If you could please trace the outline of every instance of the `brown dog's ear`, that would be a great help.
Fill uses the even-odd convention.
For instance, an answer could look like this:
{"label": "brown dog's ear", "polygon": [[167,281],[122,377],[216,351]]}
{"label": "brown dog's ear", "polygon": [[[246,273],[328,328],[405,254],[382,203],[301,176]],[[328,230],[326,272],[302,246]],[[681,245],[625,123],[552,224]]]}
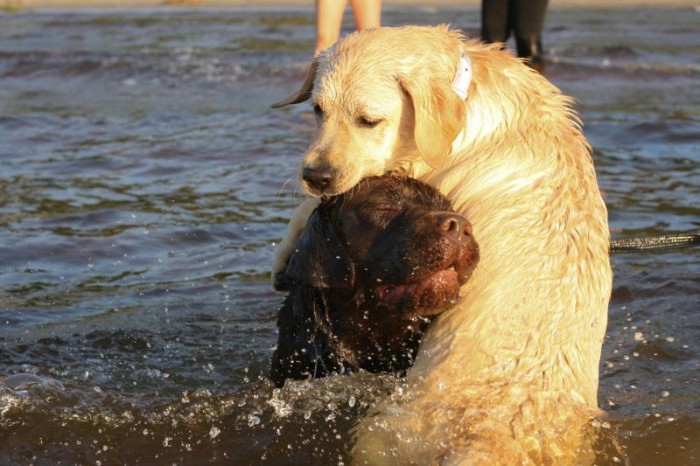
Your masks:
{"label": "brown dog's ear", "polygon": [[311,64],[304,82],[300,90],[296,93],[288,98],[276,103],[271,106],[273,108],[280,108],[288,105],[300,103],[308,100],[311,96],[315,79],[319,64],[317,59],[315,59]]}
{"label": "brown dog's ear", "polygon": [[452,143],[464,126],[466,115],[465,103],[456,93],[446,79],[443,83],[438,77],[425,77],[429,82],[409,77],[399,79],[400,84],[405,92],[409,95],[412,101],[415,115],[415,122],[414,135],[417,147],[424,161],[433,168],[439,167],[450,153]]}
{"label": "brown dog's ear", "polygon": [[321,207],[312,213],[306,226],[297,244],[297,248],[290,258],[285,274],[285,278],[288,284],[304,284],[319,288],[349,288],[353,286],[354,280],[354,268],[346,250],[338,237],[329,221],[320,214]]}

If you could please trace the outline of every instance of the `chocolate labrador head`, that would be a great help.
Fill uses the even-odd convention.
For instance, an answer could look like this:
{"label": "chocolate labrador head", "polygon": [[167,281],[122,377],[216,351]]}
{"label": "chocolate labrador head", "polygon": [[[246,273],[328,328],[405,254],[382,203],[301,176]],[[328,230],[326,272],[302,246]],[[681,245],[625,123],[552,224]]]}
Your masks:
{"label": "chocolate labrador head", "polygon": [[410,178],[385,175],[366,178],[350,191],[324,201],[312,214],[286,269],[283,285],[290,290],[278,315],[278,347],[273,356],[271,378],[280,387],[286,378],[322,377],[334,372],[343,373],[359,369],[375,372],[403,372],[412,364],[422,334],[431,320],[456,302],[461,285],[467,281],[478,259],[478,247],[472,236],[469,221],[454,212],[449,201],[430,186]]}

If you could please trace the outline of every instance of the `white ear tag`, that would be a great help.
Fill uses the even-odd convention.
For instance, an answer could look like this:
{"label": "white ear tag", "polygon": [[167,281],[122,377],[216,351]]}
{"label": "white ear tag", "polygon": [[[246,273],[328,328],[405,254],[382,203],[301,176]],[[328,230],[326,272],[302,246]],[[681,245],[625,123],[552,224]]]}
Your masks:
{"label": "white ear tag", "polygon": [[460,96],[462,100],[467,100],[469,88],[472,78],[472,63],[470,58],[466,54],[462,54],[459,61],[456,75],[452,83],[453,90]]}

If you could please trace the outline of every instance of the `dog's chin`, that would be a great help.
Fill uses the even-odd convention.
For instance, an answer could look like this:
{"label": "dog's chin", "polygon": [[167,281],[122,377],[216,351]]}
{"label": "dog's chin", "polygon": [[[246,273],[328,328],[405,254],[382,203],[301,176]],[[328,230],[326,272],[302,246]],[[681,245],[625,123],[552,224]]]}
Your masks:
{"label": "dog's chin", "polygon": [[376,295],[379,305],[396,310],[402,314],[414,317],[431,317],[443,312],[455,304],[459,296],[459,290],[464,281],[462,275],[452,267],[432,273],[418,281],[409,283],[384,285],[376,289]]}
{"label": "dog's chin", "polygon": [[310,196],[318,198],[323,198],[334,195],[332,191],[330,191],[326,188],[320,190],[310,187],[306,182],[301,182],[300,184],[304,192]]}
{"label": "dog's chin", "polygon": [[302,189],[310,196],[318,198],[323,198],[330,197],[342,194],[350,190],[358,184],[363,177],[383,174],[381,173],[360,173],[362,174],[345,179],[338,179],[329,184],[329,185],[322,188],[316,188],[308,184],[305,180],[301,179],[299,183]]}
{"label": "dog's chin", "polygon": [[349,190],[352,186],[345,187],[334,184],[321,189],[314,188],[303,182],[302,188],[307,194],[313,197],[324,199],[341,194]]}

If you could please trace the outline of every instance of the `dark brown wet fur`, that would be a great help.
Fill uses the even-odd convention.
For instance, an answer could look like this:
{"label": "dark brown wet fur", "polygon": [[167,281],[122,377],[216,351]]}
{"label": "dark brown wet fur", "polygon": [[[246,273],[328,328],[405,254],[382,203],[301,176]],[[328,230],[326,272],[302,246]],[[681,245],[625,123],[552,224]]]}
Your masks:
{"label": "dark brown wet fur", "polygon": [[302,379],[363,369],[372,372],[403,373],[412,364],[422,335],[432,319],[455,303],[461,285],[466,282],[478,259],[478,247],[471,234],[471,227],[465,218],[453,212],[450,202],[428,185],[410,178],[386,175],[366,178],[350,191],[323,202],[312,214],[298,245],[277,285],[290,291],[278,315],[279,339],[272,361],[271,378],[280,387],[287,378]]}

